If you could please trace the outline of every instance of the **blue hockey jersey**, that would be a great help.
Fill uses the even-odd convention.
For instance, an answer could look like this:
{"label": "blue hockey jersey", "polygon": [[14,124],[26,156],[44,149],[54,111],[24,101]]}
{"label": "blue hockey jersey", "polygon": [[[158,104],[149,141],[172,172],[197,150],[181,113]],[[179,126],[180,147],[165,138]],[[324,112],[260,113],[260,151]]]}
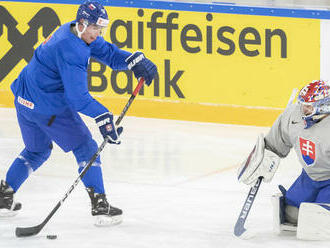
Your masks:
{"label": "blue hockey jersey", "polygon": [[88,92],[87,73],[87,69],[90,57],[94,58],[116,70],[127,70],[127,66],[125,60],[131,53],[119,49],[113,44],[107,42],[101,37],[99,37],[89,45],[88,45],[69,30],[74,21],[63,25],[55,32],[49,40],[37,48],[32,59],[29,63],[22,71],[19,76],[11,85],[11,89],[15,97],[16,103],[23,105],[31,110],[41,114],[50,115],[55,115],[61,113],[69,107],[79,112],[91,117],[95,117],[109,110],[93,98]]}

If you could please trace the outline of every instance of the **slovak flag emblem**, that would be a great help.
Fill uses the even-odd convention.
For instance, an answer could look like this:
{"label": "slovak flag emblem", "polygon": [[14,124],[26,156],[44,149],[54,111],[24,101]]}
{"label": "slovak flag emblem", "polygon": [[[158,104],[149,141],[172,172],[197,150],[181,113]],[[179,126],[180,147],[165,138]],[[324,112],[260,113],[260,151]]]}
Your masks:
{"label": "slovak flag emblem", "polygon": [[315,152],[316,152],[315,147],[315,143],[309,140],[304,139],[300,137],[299,136],[300,149],[302,157],[305,162],[307,166],[312,166],[315,160],[316,155]]}
{"label": "slovak flag emblem", "polygon": [[91,4],[88,6],[91,10],[92,10],[96,9],[95,5]]}

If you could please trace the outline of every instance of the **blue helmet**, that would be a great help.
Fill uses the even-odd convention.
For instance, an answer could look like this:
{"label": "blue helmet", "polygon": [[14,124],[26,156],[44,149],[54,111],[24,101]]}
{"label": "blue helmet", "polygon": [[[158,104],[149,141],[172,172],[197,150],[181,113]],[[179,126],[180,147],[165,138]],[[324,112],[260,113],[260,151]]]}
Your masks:
{"label": "blue helmet", "polygon": [[84,19],[85,24],[90,25],[90,24],[94,24],[98,25],[102,27],[107,27],[109,22],[107,13],[103,5],[96,1],[86,1],[82,4],[81,4],[77,12],[76,20],[78,23],[82,19]]}

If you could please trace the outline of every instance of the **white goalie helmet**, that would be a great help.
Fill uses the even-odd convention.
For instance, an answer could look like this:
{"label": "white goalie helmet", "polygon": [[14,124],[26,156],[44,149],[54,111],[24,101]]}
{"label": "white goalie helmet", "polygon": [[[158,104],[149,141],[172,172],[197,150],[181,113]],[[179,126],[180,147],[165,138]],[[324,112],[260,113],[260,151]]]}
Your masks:
{"label": "white goalie helmet", "polygon": [[299,93],[298,97],[298,101],[301,106],[302,117],[305,122],[305,129],[310,127],[321,120],[325,115],[330,113],[330,85],[328,82],[320,80],[315,80],[310,83],[302,88]]}

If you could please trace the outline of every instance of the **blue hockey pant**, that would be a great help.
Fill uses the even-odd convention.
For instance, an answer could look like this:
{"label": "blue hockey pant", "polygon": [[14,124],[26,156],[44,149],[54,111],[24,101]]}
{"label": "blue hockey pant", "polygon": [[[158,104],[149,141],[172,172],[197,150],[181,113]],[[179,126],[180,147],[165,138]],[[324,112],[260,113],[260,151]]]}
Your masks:
{"label": "blue hockey pant", "polygon": [[[79,166],[78,171],[80,172],[97,150],[97,145],[90,132],[78,113],[68,108],[67,110],[62,113],[55,116],[42,115],[34,112],[24,107],[16,106],[18,121],[25,147],[18,157],[14,161],[7,172],[6,181],[16,192],[22,184],[28,177],[30,173],[38,169],[50,156],[52,148],[52,142],[55,142],[63,151],[67,152],[72,151]],[[99,156],[86,173],[82,180],[86,187],[93,187],[96,193],[104,193],[104,188],[100,158]]]}
{"label": "blue hockey pant", "polygon": [[310,178],[303,169],[301,174],[291,186],[288,190],[286,194],[286,203],[293,206],[299,207],[302,202],[328,203],[330,203],[330,180],[320,181],[315,181]]}

